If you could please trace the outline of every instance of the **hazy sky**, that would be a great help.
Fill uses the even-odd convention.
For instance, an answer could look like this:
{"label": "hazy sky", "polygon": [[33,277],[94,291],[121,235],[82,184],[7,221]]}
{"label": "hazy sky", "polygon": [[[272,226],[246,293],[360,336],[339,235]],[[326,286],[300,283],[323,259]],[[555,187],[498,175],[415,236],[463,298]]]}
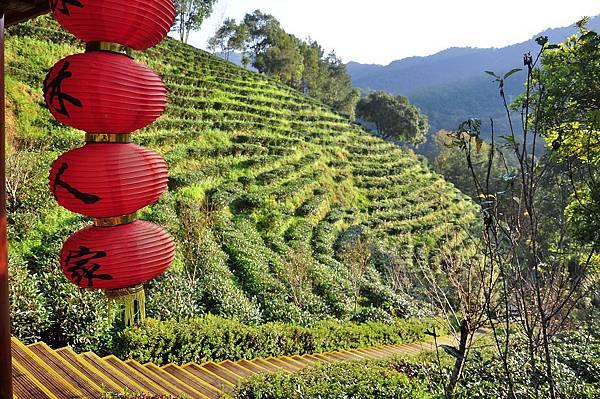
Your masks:
{"label": "hazy sky", "polygon": [[429,55],[452,46],[491,47],[500,47],[526,40],[546,28],[567,26],[584,16],[600,15],[600,0],[395,0],[218,0],[213,14],[204,24],[203,29],[190,37],[190,43],[205,49],[207,40],[221,24],[224,19],[230,17],[239,21],[244,15],[257,9],[275,16],[286,31],[304,39],[310,37],[316,40],[328,51],[333,49],[345,61],[385,64],[397,59],[418,55]]}

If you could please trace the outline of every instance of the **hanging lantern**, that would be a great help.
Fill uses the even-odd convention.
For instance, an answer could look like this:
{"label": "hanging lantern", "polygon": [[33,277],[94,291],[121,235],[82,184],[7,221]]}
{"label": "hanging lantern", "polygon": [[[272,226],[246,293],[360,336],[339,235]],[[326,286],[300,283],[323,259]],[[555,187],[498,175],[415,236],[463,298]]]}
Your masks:
{"label": "hanging lantern", "polygon": [[166,162],[159,154],[130,143],[129,133],[147,126],[159,118],[167,104],[167,93],[164,83],[156,73],[134,61],[130,50],[144,50],[159,43],[168,34],[175,17],[174,0],[49,0],[55,19],[66,29],[86,43],[86,53],[67,57],[59,62],[47,73],[43,88],[45,102],[53,116],[60,122],[86,132],[86,145],[63,154],[54,162],[50,173],[49,186],[60,205],[72,211],[94,218],[94,225],[76,232],[65,243],[60,255],[61,269],[70,281],[82,288],[104,290],[109,298],[118,300],[125,304],[125,322],[130,325],[134,320],[136,305],[141,319],[145,317],[143,283],[163,273],[173,261],[175,245],[171,237],[160,227],[151,223],[137,220],[136,211],[157,200],[166,188],[168,178]]}
{"label": "hanging lantern", "polygon": [[49,0],[55,18],[66,30],[85,42],[97,42],[101,41],[117,43],[136,50],[143,50],[156,45],[165,38],[174,22],[175,14],[175,7],[172,0]]}
{"label": "hanging lantern", "polygon": [[159,226],[145,221],[134,221],[129,223],[112,227],[91,226],[74,233],[65,243],[60,254],[61,270],[71,282],[82,288],[107,290],[107,295],[112,298],[121,300],[125,305],[126,324],[131,324],[136,303],[140,310],[144,308],[144,290],[140,287],[143,283],[160,275],[170,267],[174,257],[175,245],[170,235]]}
{"label": "hanging lantern", "polygon": [[58,62],[49,72],[44,82],[44,97],[49,110],[59,122],[90,133],[129,133],[147,126],[156,120],[164,110],[167,102],[167,91],[160,77],[154,72],[125,55],[106,51],[90,51],[83,54],[72,55]]}
{"label": "hanging lantern", "polygon": [[159,154],[131,143],[111,144],[89,143],[84,146],[70,151],[62,155],[54,162],[50,174],[49,183],[51,191],[60,205],[74,212],[96,218],[106,218],[130,214],[156,201],[166,189],[168,178],[168,172],[166,162]]}

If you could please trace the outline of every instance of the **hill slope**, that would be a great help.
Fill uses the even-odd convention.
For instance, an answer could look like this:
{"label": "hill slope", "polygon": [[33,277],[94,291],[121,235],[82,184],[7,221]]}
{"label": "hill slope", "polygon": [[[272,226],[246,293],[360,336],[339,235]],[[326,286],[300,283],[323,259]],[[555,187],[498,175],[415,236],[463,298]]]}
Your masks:
{"label": "hill slope", "polygon": [[[561,42],[577,32],[577,28],[572,25],[564,28],[549,29],[536,35],[532,39],[513,45],[500,48],[451,48],[427,57],[411,57],[395,61],[386,66],[362,64],[351,62],[347,64],[348,72],[352,77],[354,85],[364,90],[384,90],[394,94],[401,94],[407,96],[429,116],[433,132],[442,129],[455,130],[460,122],[470,117],[479,117],[485,120],[493,118],[498,122],[500,127],[504,127],[504,112],[498,94],[497,85],[483,71],[490,70],[502,74],[522,65],[522,55],[530,50],[534,54],[539,48],[534,39],[540,36],[548,36],[551,43]],[[506,92],[510,98],[522,93],[525,78],[524,71],[508,80]],[[590,20],[588,27],[594,30],[600,30],[600,15]]]}
{"label": "hill slope", "polygon": [[[190,46],[168,39],[159,46],[135,57],[161,74],[171,94],[167,112],[153,126],[135,134],[135,141],[163,153],[170,166],[169,190],[157,204],[142,212],[143,217],[167,227],[179,244],[174,269],[149,286],[149,314],[160,318],[181,317],[209,312],[247,322],[281,321],[308,324],[320,318],[367,319],[409,315],[419,310],[391,281],[395,271],[409,271],[416,260],[438,265],[442,250],[463,250],[469,240],[469,227],[475,220],[475,206],[413,154],[372,136],[347,120],[301,94]],[[66,296],[92,298],[71,289],[57,270],[57,254],[64,237],[87,222],[57,206],[46,188],[46,174],[54,157],[84,142],[82,133],[56,124],[43,105],[41,87],[46,70],[61,57],[81,51],[81,46],[46,17],[10,30],[7,46],[9,118],[9,133],[14,157],[30,163],[31,174],[16,190],[11,208],[13,265],[16,282],[29,288],[38,305],[48,311],[47,320],[28,321],[32,327],[17,329],[21,338],[40,337],[57,344],[78,340],[57,313]],[[352,256],[344,256],[344,243],[352,242],[362,230],[374,237],[368,253],[374,255],[364,273],[352,265]]]}

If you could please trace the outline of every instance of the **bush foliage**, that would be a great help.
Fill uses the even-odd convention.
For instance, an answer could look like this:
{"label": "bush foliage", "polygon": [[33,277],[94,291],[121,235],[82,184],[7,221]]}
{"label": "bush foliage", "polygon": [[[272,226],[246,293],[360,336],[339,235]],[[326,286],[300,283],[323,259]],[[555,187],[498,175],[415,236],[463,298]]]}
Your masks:
{"label": "bush foliage", "polygon": [[117,349],[119,357],[134,358],[141,362],[153,362],[158,364],[196,362],[211,360],[237,359],[302,354],[372,346],[413,342],[427,339],[425,332],[435,326],[439,331],[443,331],[438,320],[428,319],[397,321],[391,324],[377,323],[342,323],[334,320],[320,321],[309,327],[294,326],[280,323],[268,323],[257,326],[250,326],[235,321],[209,315],[201,318],[183,320],[179,322],[148,319],[143,325],[127,329],[119,335]]}

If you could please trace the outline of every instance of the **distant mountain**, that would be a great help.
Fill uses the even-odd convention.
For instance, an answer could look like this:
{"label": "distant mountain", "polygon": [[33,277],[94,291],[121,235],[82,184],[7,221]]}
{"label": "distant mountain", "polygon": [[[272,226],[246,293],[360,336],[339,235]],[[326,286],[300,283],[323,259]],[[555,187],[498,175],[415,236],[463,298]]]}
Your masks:
{"label": "distant mountain", "polygon": [[[442,129],[456,129],[460,122],[470,117],[478,117],[485,121],[494,118],[496,127],[501,130],[506,129],[504,113],[498,93],[497,84],[483,71],[490,70],[500,74],[522,65],[523,54],[529,51],[536,53],[540,47],[534,42],[538,36],[548,36],[551,43],[561,42],[576,32],[575,24],[564,28],[549,29],[524,42],[501,48],[450,48],[433,55],[424,57],[412,57],[395,61],[385,66],[351,62],[347,64],[348,71],[352,77],[354,85],[364,91],[375,90],[384,90],[394,94],[405,95],[429,116],[432,131]],[[506,92],[511,99],[522,91],[525,78],[525,71],[512,76],[507,83]],[[590,20],[588,27],[596,31],[600,30],[600,15]]]}

